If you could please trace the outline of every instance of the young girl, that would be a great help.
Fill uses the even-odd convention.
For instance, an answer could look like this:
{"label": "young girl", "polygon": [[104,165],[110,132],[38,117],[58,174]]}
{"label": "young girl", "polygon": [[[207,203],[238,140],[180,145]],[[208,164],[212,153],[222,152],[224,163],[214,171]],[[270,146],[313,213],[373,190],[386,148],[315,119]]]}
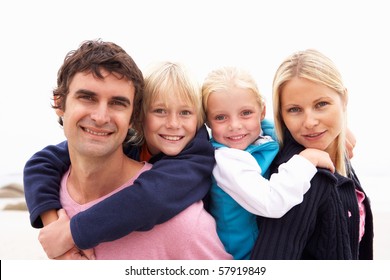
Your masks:
{"label": "young girl", "polygon": [[269,167],[279,149],[279,144],[269,136],[273,134],[272,126],[264,120],[266,111],[264,101],[254,80],[249,73],[240,69],[231,67],[224,67],[213,71],[207,76],[204,82],[202,91],[204,108],[207,116],[207,123],[211,130],[212,137],[211,142],[216,149],[215,154],[217,162],[213,172],[215,180],[210,193],[210,212],[216,219],[218,233],[227,251],[233,255],[235,259],[249,259],[251,251],[259,232],[256,220],[256,215],[277,218],[281,217],[294,206],[302,201],[303,196],[310,186],[310,181],[316,172],[316,165],[324,167],[333,168],[330,158],[325,152],[312,149],[305,150],[280,168],[281,173],[269,178]]}
{"label": "young girl", "polygon": [[306,148],[320,149],[328,153],[336,169],[335,175],[326,170],[320,169],[311,181],[312,186],[306,194],[302,203],[294,207],[280,219],[268,219],[259,217],[260,233],[252,253],[252,259],[373,259],[373,219],[369,200],[360,183],[349,161],[349,156],[346,152],[345,139],[347,133],[346,122],[348,96],[340,74],[333,62],[317,50],[308,50],[292,54],[280,65],[275,75],[273,85],[273,101],[275,126],[281,149],[280,153],[273,163],[272,171],[277,172],[276,168]]}

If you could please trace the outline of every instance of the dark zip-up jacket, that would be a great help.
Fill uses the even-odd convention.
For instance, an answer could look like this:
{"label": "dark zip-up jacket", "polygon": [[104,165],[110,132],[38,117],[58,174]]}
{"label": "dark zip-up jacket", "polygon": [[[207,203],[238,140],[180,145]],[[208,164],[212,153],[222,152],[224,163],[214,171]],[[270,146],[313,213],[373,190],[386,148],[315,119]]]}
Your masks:
{"label": "dark zip-up jacket", "polygon": [[[311,182],[311,187],[305,195],[302,203],[294,207],[281,218],[277,219],[258,217],[259,229],[259,235],[251,255],[251,259],[316,259],[325,260],[348,259],[373,259],[373,218],[369,199],[365,193],[364,207],[366,212],[365,225],[365,233],[359,244],[359,212],[356,193],[356,189],[364,193],[359,181],[352,168],[350,168],[350,175],[346,178],[337,173],[333,174],[326,169],[319,169]],[[300,152],[305,148],[296,143],[288,132],[285,145],[275,160],[272,168],[275,173],[279,165],[287,161],[295,154]]]}

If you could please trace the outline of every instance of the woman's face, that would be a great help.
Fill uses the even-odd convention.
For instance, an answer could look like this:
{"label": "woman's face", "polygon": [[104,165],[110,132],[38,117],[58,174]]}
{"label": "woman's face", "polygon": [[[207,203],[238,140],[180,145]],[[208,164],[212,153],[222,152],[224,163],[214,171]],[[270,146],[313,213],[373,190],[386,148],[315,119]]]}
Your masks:
{"label": "woman's face", "polygon": [[297,142],[307,148],[316,148],[328,152],[331,157],[335,156],[337,147],[337,138],[343,129],[344,113],[346,106],[346,98],[340,96],[337,92],[326,86],[303,78],[296,77],[286,83],[280,94],[281,110],[281,116],[287,128]]}

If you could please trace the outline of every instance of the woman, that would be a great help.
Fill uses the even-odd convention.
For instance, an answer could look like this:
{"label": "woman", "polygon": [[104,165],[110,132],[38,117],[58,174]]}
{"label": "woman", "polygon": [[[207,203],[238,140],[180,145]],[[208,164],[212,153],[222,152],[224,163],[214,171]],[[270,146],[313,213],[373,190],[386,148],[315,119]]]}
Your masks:
{"label": "woman", "polygon": [[273,96],[275,127],[281,149],[271,168],[276,172],[278,166],[306,148],[315,148],[328,152],[336,168],[334,175],[329,170],[319,169],[311,182],[312,186],[305,195],[302,203],[294,207],[280,219],[258,218],[260,232],[252,253],[251,259],[373,259],[373,221],[370,203],[349,161],[346,146],[346,111],[348,99],[348,93],[342,82],[341,75],[331,60],[316,50],[308,50],[292,54],[281,64],[276,73],[273,84]]}

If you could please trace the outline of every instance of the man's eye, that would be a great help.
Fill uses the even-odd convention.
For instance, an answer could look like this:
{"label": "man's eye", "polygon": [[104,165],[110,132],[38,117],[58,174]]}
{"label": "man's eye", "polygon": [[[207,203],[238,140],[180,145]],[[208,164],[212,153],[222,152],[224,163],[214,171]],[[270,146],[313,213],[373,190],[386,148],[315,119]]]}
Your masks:
{"label": "man's eye", "polygon": [[85,100],[93,100],[93,96],[89,95],[80,95],[79,98]]}
{"label": "man's eye", "polygon": [[116,106],[127,107],[127,103],[120,101],[114,101],[113,100],[112,105]]}

